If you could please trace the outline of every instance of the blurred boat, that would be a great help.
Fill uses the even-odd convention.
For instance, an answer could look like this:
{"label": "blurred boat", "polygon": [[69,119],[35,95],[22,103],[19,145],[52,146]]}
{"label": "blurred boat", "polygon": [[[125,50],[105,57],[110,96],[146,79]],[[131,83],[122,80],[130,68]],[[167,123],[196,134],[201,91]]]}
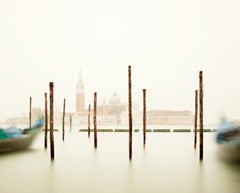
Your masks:
{"label": "blurred boat", "polygon": [[219,126],[217,130],[216,137],[216,141],[218,145],[218,152],[220,157],[226,160],[240,162],[240,125],[235,123],[236,122],[222,122]]}
{"label": "blurred boat", "polygon": [[0,153],[12,152],[17,151],[24,150],[30,147],[30,146],[38,134],[38,132],[39,134],[44,123],[43,119],[39,119],[39,120],[35,122],[31,128],[23,129],[23,130],[16,128],[13,127],[5,129],[0,129]]}

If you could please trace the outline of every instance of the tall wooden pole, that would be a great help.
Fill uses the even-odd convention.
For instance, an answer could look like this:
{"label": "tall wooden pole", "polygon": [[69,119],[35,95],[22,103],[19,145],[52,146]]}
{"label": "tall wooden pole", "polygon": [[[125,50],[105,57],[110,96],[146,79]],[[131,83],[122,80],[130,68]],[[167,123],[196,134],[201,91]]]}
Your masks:
{"label": "tall wooden pole", "polygon": [[145,149],[146,141],[146,89],[143,89],[143,145]]}
{"label": "tall wooden pole", "polygon": [[131,66],[128,66],[128,101],[129,105],[128,103],[129,113],[129,158],[131,161],[132,157],[132,101],[131,97],[132,99],[131,89],[132,85],[131,84]]}
{"label": "tall wooden pole", "polygon": [[54,121],[54,116],[53,112],[54,108],[54,90],[53,92],[54,83],[52,82],[49,83],[50,91],[50,97],[49,95],[50,99],[49,97],[50,103],[50,150],[51,160],[54,160],[54,137],[53,133]]}
{"label": "tall wooden pole", "polygon": [[200,133],[199,131],[200,135],[200,147],[199,145],[200,151],[199,158],[202,162],[203,158],[203,86],[202,81],[203,77],[202,72],[201,70],[199,73],[199,97],[200,113]]}
{"label": "tall wooden pole", "polygon": [[197,124],[198,110],[198,90],[195,90],[195,114],[194,118],[195,116],[194,121],[194,147],[196,150],[197,138]]}
{"label": "tall wooden pole", "polygon": [[32,97],[30,97],[30,101],[29,105],[30,103],[29,108],[29,127],[31,130],[31,121],[32,115],[31,117],[32,113]]}
{"label": "tall wooden pole", "polygon": [[62,139],[64,142],[65,132],[65,127],[64,129],[65,125],[65,104],[66,100],[64,97],[63,107],[63,111],[62,124]]}
{"label": "tall wooden pole", "polygon": [[48,125],[48,111],[47,104],[48,102],[47,97],[47,93],[45,93],[45,132],[44,143],[44,147],[47,148],[47,139]]}
{"label": "tall wooden pole", "polygon": [[88,138],[90,138],[90,108],[91,108],[89,103],[88,114]]}
{"label": "tall wooden pole", "polygon": [[96,114],[97,110],[97,94],[98,93],[94,92],[94,118],[93,116],[94,120],[94,148],[97,148],[97,114],[96,116],[97,112]]}

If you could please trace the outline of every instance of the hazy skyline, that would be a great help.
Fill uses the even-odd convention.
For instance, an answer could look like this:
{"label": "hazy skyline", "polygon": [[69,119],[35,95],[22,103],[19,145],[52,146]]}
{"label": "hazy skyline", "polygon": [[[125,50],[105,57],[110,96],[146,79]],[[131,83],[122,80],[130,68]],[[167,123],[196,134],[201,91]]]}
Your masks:
{"label": "hazy skyline", "polygon": [[201,1],[181,0],[159,1],[138,1],[134,0],[122,1],[71,1],[58,1],[54,0],[34,1],[27,0],[19,1],[13,1],[1,0],[0,5],[0,59],[1,83],[0,117],[28,114],[30,95],[33,99],[33,107],[44,107],[44,92],[49,92],[49,82],[53,81],[55,85],[55,109],[62,110],[63,99],[66,98],[66,111],[75,111],[75,94],[79,71],[80,67],[85,85],[86,105],[93,104],[93,92],[98,92],[98,104],[102,104],[104,98],[108,101],[115,91],[123,103],[127,101],[128,64],[132,66],[133,100],[140,104],[140,109],[142,102],[142,89],[147,88],[147,109],[178,110],[190,110],[194,112],[194,93],[198,86],[198,79],[199,71],[203,70],[204,102],[204,120],[205,124],[217,122],[223,113],[230,119],[240,119],[239,110],[240,91],[239,87],[240,39],[239,12],[240,2],[231,0],[205,0]]}

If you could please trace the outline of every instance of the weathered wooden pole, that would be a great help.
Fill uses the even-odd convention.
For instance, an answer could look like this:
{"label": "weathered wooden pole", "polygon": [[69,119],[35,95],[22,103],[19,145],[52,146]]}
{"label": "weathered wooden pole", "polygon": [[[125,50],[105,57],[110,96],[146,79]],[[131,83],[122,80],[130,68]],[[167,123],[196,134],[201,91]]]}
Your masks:
{"label": "weathered wooden pole", "polygon": [[88,114],[88,138],[90,138],[90,105],[89,103]]}
{"label": "weathered wooden pole", "polygon": [[30,101],[29,105],[30,103],[29,108],[29,127],[31,130],[31,121],[32,115],[31,117],[32,113],[32,97],[30,97]]}
{"label": "weathered wooden pole", "polygon": [[196,150],[197,138],[197,124],[198,110],[198,90],[195,90],[195,109],[194,124],[194,147]]}
{"label": "weathered wooden pole", "polygon": [[54,160],[54,137],[53,133],[54,121],[54,112],[53,114],[54,106],[54,89],[53,91],[54,83],[52,82],[49,83],[50,90],[50,94],[49,98],[50,104],[50,150],[51,160]]}
{"label": "weathered wooden pole", "polygon": [[199,158],[202,162],[203,158],[203,86],[202,81],[203,77],[202,72],[201,70],[199,73],[199,99],[200,111],[199,116],[200,114],[200,133],[199,131],[200,135],[200,145],[199,147],[200,151]]}
{"label": "weathered wooden pole", "polygon": [[129,158],[131,161],[132,157],[132,101],[131,96],[132,98],[131,89],[132,85],[131,84],[131,66],[128,66],[128,101],[129,117]]}
{"label": "weathered wooden pole", "polygon": [[94,92],[94,118],[93,116],[94,120],[94,148],[97,148],[97,114],[96,116],[97,112],[96,114],[97,110],[97,94],[98,93]]}
{"label": "weathered wooden pole", "polygon": [[64,142],[65,132],[65,103],[66,99],[64,97],[63,107],[63,111],[62,124],[62,139]]}
{"label": "weathered wooden pole", "polygon": [[146,89],[143,89],[143,145],[145,149],[146,141]]}
{"label": "weathered wooden pole", "polygon": [[48,125],[48,111],[47,104],[48,102],[47,97],[47,93],[45,93],[45,132],[44,143],[44,147],[47,148],[47,139]]}

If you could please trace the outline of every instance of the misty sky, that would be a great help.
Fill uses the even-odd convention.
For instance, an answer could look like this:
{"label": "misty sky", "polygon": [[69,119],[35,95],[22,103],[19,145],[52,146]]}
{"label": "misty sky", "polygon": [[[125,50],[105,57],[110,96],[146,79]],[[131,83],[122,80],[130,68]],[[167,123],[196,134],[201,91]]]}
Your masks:
{"label": "misty sky", "polygon": [[0,80],[1,84],[0,117],[28,115],[29,103],[29,96],[33,98],[33,107],[44,107],[44,92],[49,92],[49,82],[53,81],[55,85],[55,108],[61,110],[64,97],[66,100],[66,111],[75,111],[75,92],[79,71],[81,67],[86,93],[86,107],[89,103],[93,104],[93,92],[98,92],[98,104],[102,103],[105,98],[107,102],[115,91],[120,98],[122,102],[127,102],[127,91],[128,65],[132,65],[133,100],[139,103],[141,109],[142,99],[142,89],[147,88],[147,109],[194,110],[194,92],[198,87],[198,72],[203,69],[204,93],[204,123],[216,123],[223,114],[230,119],[240,119],[239,109],[240,103],[240,79],[239,75],[240,63],[240,23],[240,2],[236,0],[203,0],[199,1],[187,0],[170,0],[166,1],[154,0],[123,0],[119,1],[107,0],[74,1],[52,0],[33,1],[29,0],[0,0]]}

